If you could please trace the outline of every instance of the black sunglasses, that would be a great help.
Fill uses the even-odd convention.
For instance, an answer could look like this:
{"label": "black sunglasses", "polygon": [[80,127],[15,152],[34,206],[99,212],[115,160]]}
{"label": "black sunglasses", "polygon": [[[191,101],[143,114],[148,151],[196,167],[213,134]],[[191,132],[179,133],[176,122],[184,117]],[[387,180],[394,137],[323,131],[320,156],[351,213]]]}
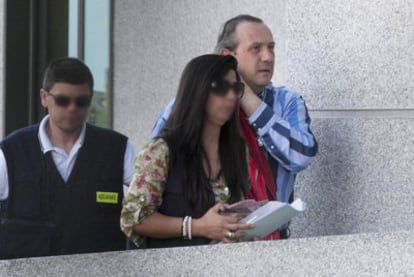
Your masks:
{"label": "black sunglasses", "polygon": [[51,93],[48,91],[46,91],[48,95],[52,96],[55,102],[58,106],[65,107],[69,106],[72,101],[73,101],[78,108],[85,108],[90,106],[91,102],[91,98],[89,95],[81,96],[76,98],[72,98],[68,96],[62,95],[55,95]]}
{"label": "black sunglasses", "polygon": [[214,93],[221,95],[225,95],[231,90],[235,93],[238,98],[242,97],[244,93],[244,89],[245,87],[243,82],[238,81],[232,84],[225,80],[218,80],[220,81],[215,81],[211,83],[211,89],[212,87]]}

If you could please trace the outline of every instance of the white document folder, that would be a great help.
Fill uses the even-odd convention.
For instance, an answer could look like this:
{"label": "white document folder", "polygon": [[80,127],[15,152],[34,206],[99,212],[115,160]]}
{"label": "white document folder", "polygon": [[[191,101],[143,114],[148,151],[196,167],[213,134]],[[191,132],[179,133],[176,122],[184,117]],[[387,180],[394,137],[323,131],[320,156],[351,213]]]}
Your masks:
{"label": "white document folder", "polygon": [[300,200],[302,199],[297,199],[291,204],[275,201],[269,201],[265,204],[251,213],[247,216],[238,222],[241,223],[253,224],[256,226],[252,229],[244,230],[243,231],[246,235],[243,240],[250,240],[254,237],[259,237],[261,238],[271,233],[277,229],[281,226],[287,223],[294,217],[305,210],[305,203]]}

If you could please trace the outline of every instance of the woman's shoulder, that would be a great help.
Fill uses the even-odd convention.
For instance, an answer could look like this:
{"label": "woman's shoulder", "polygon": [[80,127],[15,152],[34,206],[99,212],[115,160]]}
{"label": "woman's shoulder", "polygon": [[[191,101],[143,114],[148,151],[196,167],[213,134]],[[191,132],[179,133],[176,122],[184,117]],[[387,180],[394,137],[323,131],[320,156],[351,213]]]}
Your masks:
{"label": "woman's shoulder", "polygon": [[157,137],[152,139],[143,147],[145,148],[153,150],[168,150],[168,145],[166,141],[163,138]]}
{"label": "woman's shoulder", "polygon": [[140,157],[139,159],[149,160],[153,158],[160,158],[164,160],[168,160],[169,152],[168,144],[166,142],[163,138],[156,138],[152,139],[144,145],[139,154],[138,157]]}

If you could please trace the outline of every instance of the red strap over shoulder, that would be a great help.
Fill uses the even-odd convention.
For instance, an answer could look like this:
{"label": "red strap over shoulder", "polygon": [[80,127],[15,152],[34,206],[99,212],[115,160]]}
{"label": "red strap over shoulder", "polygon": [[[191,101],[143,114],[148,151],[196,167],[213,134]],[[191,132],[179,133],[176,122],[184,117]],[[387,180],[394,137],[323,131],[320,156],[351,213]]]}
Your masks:
{"label": "red strap over shoulder", "polygon": [[[264,154],[258,145],[255,134],[249,125],[245,114],[240,107],[238,111],[241,128],[244,135],[249,152],[249,165],[248,165],[250,184],[251,182],[251,188],[248,192],[247,196],[251,199],[255,199],[256,201],[265,200],[277,200],[275,180],[267,160]],[[275,230],[275,232],[265,237],[264,240],[275,240],[279,239],[279,232]]]}

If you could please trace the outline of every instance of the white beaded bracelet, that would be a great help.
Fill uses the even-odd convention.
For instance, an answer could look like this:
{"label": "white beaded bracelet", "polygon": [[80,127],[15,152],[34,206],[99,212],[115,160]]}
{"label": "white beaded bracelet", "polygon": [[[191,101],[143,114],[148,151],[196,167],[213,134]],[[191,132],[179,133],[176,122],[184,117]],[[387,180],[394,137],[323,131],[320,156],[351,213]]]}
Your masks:
{"label": "white beaded bracelet", "polygon": [[192,228],[191,224],[192,226],[192,218],[190,215],[188,223],[188,239],[191,240],[192,238],[192,231],[191,226]]}
{"label": "white beaded bracelet", "polygon": [[187,227],[186,229],[188,219],[189,217],[187,216],[185,217],[184,218],[182,224],[182,234],[183,238],[186,238],[187,236]]}

